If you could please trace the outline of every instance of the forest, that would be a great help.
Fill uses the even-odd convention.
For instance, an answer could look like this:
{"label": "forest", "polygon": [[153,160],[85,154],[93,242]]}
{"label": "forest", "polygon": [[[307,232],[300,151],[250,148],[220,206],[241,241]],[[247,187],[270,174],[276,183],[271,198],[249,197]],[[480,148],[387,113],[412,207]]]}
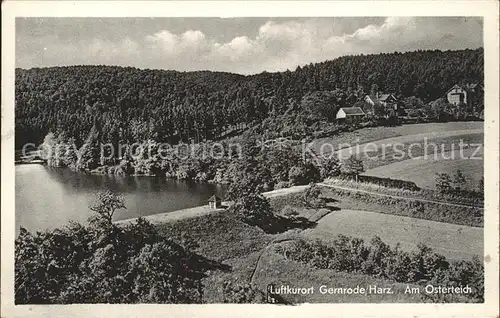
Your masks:
{"label": "forest", "polygon": [[92,134],[97,142],[118,144],[140,142],[148,140],[175,144],[181,142],[198,142],[222,139],[250,126],[261,132],[266,131],[292,135],[297,131],[305,131],[321,122],[332,122],[338,107],[350,107],[375,90],[393,94],[414,104],[427,104],[440,98],[456,83],[483,83],[483,49],[454,51],[419,51],[400,53],[346,56],[329,61],[298,67],[293,71],[271,73],[267,72],[246,76],[228,73],[206,71],[184,72],[98,65],[21,69],[16,69],[15,88],[15,127],[16,149],[29,142],[39,145],[49,132],[72,141],[80,148]]}

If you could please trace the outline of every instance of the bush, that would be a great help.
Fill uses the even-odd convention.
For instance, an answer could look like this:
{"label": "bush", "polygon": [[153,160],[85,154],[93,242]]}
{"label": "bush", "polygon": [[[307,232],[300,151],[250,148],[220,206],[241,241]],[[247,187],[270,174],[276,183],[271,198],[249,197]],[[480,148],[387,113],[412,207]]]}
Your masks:
{"label": "bush", "polygon": [[227,280],[222,283],[222,294],[223,296],[222,303],[265,303],[266,301],[264,293],[259,290],[248,283],[243,283],[237,280]]}
{"label": "bush", "polygon": [[357,272],[377,277],[386,278],[405,283],[430,283],[451,286],[464,286],[468,285],[473,288],[473,293],[468,296],[477,301],[484,301],[484,267],[477,257],[470,261],[458,261],[448,262],[444,256],[435,253],[427,246],[419,244],[417,252],[409,253],[400,250],[398,245],[393,249],[378,237],[374,237],[369,245],[365,245],[363,240],[358,238],[352,238],[339,234],[328,246],[317,240],[310,242],[300,239],[278,246],[275,250],[287,258],[311,265],[318,268],[349,272]]}
{"label": "bush", "polygon": [[448,194],[452,192],[452,185],[451,187],[452,182],[450,177],[448,174],[444,173],[437,173],[436,176],[436,187],[439,193],[442,194]]}
{"label": "bush", "polygon": [[293,185],[292,184],[292,183],[288,181],[279,181],[275,186],[274,188],[277,190],[277,189],[281,189],[288,188]]}
{"label": "bush", "polygon": [[385,261],[392,256],[392,252],[390,247],[386,244],[378,237],[374,237],[371,242],[371,248],[370,248],[367,256],[366,261],[363,265],[363,271],[364,273],[376,276],[382,276],[387,273],[385,273]]}
{"label": "bush", "polygon": [[305,207],[303,197],[303,193],[293,193],[285,195],[269,198],[269,201],[273,211],[277,214],[286,206],[292,206],[296,208],[300,208]]}
{"label": "bush", "polygon": [[432,252],[432,249],[428,247],[423,244],[418,244],[418,251],[411,254],[410,258],[409,275],[409,280],[417,282],[423,280],[428,281],[435,277],[438,271],[448,270],[449,265],[444,256],[437,254]]}
{"label": "bush", "polygon": [[395,248],[389,257],[385,259],[385,266],[384,270],[383,275],[393,280],[402,282],[407,281],[411,281],[408,275],[408,269],[411,263],[411,259],[408,253],[399,250],[399,244],[397,244]]}
{"label": "bush", "polygon": [[320,171],[311,163],[307,163],[305,164],[291,167],[288,174],[289,178],[289,182],[293,185],[304,185],[312,182],[316,182],[320,181],[321,177]]}

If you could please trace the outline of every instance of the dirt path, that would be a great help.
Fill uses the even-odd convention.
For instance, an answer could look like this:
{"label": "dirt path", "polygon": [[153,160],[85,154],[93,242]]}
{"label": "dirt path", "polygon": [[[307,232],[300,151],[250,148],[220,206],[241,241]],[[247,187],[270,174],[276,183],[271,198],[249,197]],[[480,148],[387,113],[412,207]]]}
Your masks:
{"label": "dirt path", "polygon": [[254,278],[258,268],[261,260],[266,251],[267,251],[273,246],[276,244],[285,242],[289,241],[293,241],[298,239],[298,237],[294,237],[296,238],[287,238],[277,239],[272,241],[261,250],[259,255],[257,259],[253,270],[248,283],[253,284],[254,282]]}
{"label": "dirt path", "polygon": [[[278,238],[268,243],[261,251],[256,262],[250,278],[250,283],[253,283],[254,278],[255,274],[257,271],[261,259],[265,253],[267,251],[273,246],[279,243],[287,242],[296,240],[300,238],[301,233],[302,233],[308,230],[306,229],[302,229],[304,230],[298,230],[298,232],[297,233],[293,233],[294,237],[290,237]],[[317,212],[313,214],[308,218],[309,220],[314,222],[318,222],[332,213],[331,211],[322,215],[316,219],[315,218],[317,214],[321,211],[317,211]]]}
{"label": "dirt path", "polygon": [[397,199],[401,199],[417,201],[421,202],[432,203],[450,206],[459,207],[463,207],[483,209],[485,208],[471,205],[469,205],[452,203],[433,200],[418,198],[399,196],[392,195],[379,193],[370,191],[345,187],[324,183],[316,183],[318,185],[330,188],[338,189],[346,191],[364,193],[377,196],[393,198]]}

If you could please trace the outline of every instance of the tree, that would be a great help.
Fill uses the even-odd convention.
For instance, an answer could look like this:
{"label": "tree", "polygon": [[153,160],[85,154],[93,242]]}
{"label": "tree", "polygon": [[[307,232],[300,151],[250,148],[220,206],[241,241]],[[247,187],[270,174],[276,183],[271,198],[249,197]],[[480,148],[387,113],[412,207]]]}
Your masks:
{"label": "tree", "polygon": [[305,189],[302,196],[303,204],[308,207],[315,208],[320,208],[325,206],[324,200],[320,199],[321,191],[320,187],[318,185],[314,184],[310,184],[308,188]]}
{"label": "tree", "polygon": [[450,193],[452,187],[451,186],[451,179],[449,175],[445,173],[437,173],[436,176],[436,187],[439,192],[440,193],[445,194]]}
{"label": "tree", "polygon": [[254,286],[248,283],[241,282],[236,279],[229,280],[225,280],[218,284],[222,288],[222,298],[220,302],[225,303],[265,303],[265,295],[259,290]]}
{"label": "tree", "polygon": [[109,225],[111,225],[113,216],[116,210],[120,209],[124,209],[126,208],[124,204],[124,199],[122,195],[118,195],[109,190],[105,190],[107,191],[98,193],[96,201],[90,208],[93,211],[97,213],[98,218],[102,220]]}
{"label": "tree", "polygon": [[341,165],[340,161],[336,155],[331,155],[331,156],[322,160],[320,170],[322,180],[323,179],[339,176],[341,172]]}
{"label": "tree", "polygon": [[[184,303],[199,302],[201,296],[199,291],[201,287],[200,282],[187,277],[184,264],[180,263],[178,257],[185,252],[180,247],[170,242],[158,242],[151,245],[145,245],[131,261],[130,271],[134,273],[133,291],[139,295],[139,301],[147,303]],[[186,260],[186,257],[181,258]]]}
{"label": "tree", "polygon": [[273,218],[272,210],[269,202],[266,198],[261,195],[257,194],[251,194],[247,196],[239,199],[231,206],[230,211],[236,215],[240,218],[245,222],[251,225],[256,225],[260,227],[264,227],[269,226]]}
{"label": "tree", "polygon": [[466,183],[467,182],[465,177],[460,169],[457,169],[454,175],[453,182],[455,191],[458,193],[465,189]]}
{"label": "tree", "polygon": [[375,107],[371,104],[362,99],[355,102],[352,106],[353,107],[358,107],[362,109],[365,113],[371,115],[369,116],[375,115]]}
{"label": "tree", "polygon": [[303,166],[294,166],[292,167],[291,167],[288,174],[289,182],[293,185],[298,185],[303,184],[305,177],[304,179],[305,172]]}
{"label": "tree", "polygon": [[318,182],[321,178],[321,174],[315,165],[310,162],[291,167],[288,174],[289,180],[292,185],[302,185],[307,184],[311,182]]}
{"label": "tree", "polygon": [[370,94],[374,96],[377,95],[377,94],[379,90],[379,86],[376,84],[372,84],[370,92]]}
{"label": "tree", "polygon": [[347,96],[343,91],[339,90],[332,91],[316,91],[308,94],[303,97],[301,101],[301,105],[304,110],[311,113],[312,116],[320,120],[332,121],[336,118],[336,114],[340,108],[345,106]]}
{"label": "tree", "polygon": [[427,109],[428,115],[439,120],[446,117],[451,116],[451,107],[447,100],[444,98],[440,98],[428,104]]}
{"label": "tree", "polygon": [[355,94],[359,100],[368,92],[373,83],[372,94],[382,89],[403,98],[413,96],[427,103],[444,95],[449,88],[465,79],[469,82],[482,83],[484,76],[484,50],[480,49],[441,52],[440,50],[358,56],[346,56],[326,62],[308,65],[293,72],[263,73],[252,76],[214,72],[182,72],[151,70],[143,70],[111,66],[85,66],[15,69],[15,144],[17,150],[30,141],[38,145],[49,131],[67,133],[68,138],[74,138],[79,146],[83,144],[89,132],[97,119],[101,122],[99,129],[99,142],[116,144],[121,141],[132,143],[152,139],[161,142],[176,143],[180,141],[209,139],[216,134],[220,136],[237,128],[248,127],[271,117],[275,118],[273,132],[279,133],[286,120],[282,115],[291,118],[305,112],[317,119],[333,119],[337,107],[353,105],[352,88],[357,89]]}
{"label": "tree", "polygon": [[99,139],[99,128],[94,124],[85,141],[81,149],[79,150],[81,154],[76,166],[78,169],[85,170],[92,170],[99,166],[100,162],[100,158],[101,152],[100,154]]}
{"label": "tree", "polygon": [[483,197],[484,195],[484,177],[481,177],[479,181],[478,182],[478,193],[480,193]]}
{"label": "tree", "polygon": [[348,159],[344,160],[341,167],[341,171],[343,174],[350,175],[354,175],[356,180],[357,183],[358,181],[358,175],[364,172],[364,166],[362,160],[358,159],[355,155],[351,155]]}
{"label": "tree", "polygon": [[247,197],[251,195],[258,194],[261,192],[262,188],[261,180],[258,179],[255,175],[239,171],[234,177],[226,193],[226,198],[230,200],[236,200]]}
{"label": "tree", "polygon": [[405,98],[404,103],[405,108],[410,109],[419,109],[423,107],[424,105],[424,104],[420,98],[414,96],[410,96],[410,97]]}

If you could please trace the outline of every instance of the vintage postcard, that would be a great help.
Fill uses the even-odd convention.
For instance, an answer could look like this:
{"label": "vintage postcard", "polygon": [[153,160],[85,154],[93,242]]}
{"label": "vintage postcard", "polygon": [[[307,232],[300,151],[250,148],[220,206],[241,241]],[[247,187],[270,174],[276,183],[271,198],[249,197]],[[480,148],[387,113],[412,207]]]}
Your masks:
{"label": "vintage postcard", "polygon": [[218,2],[15,2],[2,3],[2,317],[75,316],[224,316],[369,316],[498,317],[498,255],[499,96],[498,1]]}

